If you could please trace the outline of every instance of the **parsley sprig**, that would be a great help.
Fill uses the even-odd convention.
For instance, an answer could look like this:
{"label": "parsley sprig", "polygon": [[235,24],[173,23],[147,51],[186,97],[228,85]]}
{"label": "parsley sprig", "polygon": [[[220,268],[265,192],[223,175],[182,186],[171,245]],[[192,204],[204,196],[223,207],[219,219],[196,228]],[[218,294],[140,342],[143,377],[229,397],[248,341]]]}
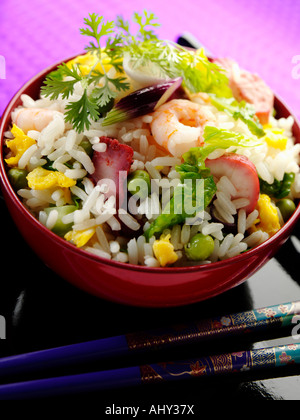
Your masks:
{"label": "parsley sprig", "polygon": [[92,120],[97,120],[110,102],[116,97],[119,91],[125,91],[129,89],[129,85],[125,77],[120,76],[110,77],[105,68],[104,61],[108,62],[116,70],[117,74],[122,74],[123,70],[122,66],[121,37],[117,35],[112,38],[108,38],[102,47],[103,39],[114,33],[115,29],[115,25],[113,21],[103,21],[103,17],[94,13],[84,20],[86,27],[80,29],[80,34],[94,38],[84,49],[96,57],[95,63],[87,75],[82,74],[79,66],[72,65],[71,70],[65,62],[59,66],[57,70],[47,76],[42,87],[42,94],[53,100],[57,99],[61,93],[63,99],[68,99],[74,92],[75,84],[79,81],[83,89],[83,93],[80,99],[76,101],[71,100],[67,103],[65,117],[66,121],[72,123],[74,128],[79,132],[89,129]]}
{"label": "parsley sprig", "polygon": [[[215,64],[210,62],[202,50],[195,52],[184,48],[173,42],[160,40],[155,33],[155,29],[159,26],[156,16],[151,12],[143,11],[142,14],[134,13],[131,23],[118,16],[116,21],[105,21],[103,17],[93,13],[84,19],[85,27],[80,29],[81,34],[92,39],[84,49],[94,58],[93,64],[87,74],[83,73],[79,64],[62,63],[57,70],[47,76],[42,87],[42,94],[50,99],[55,100],[59,98],[68,99],[65,115],[66,121],[71,123],[77,132],[82,132],[90,127],[92,121],[96,121],[101,117],[113,106],[115,98],[121,93],[129,90],[130,86],[123,68],[123,59],[126,54],[130,56],[130,63],[137,68],[156,68],[161,75],[171,78],[183,77],[183,87],[192,93],[201,92],[209,92],[221,97],[231,97],[231,92],[228,86],[228,79],[219,67]],[[78,82],[81,86],[82,94],[79,99],[74,95],[75,87]],[[115,68],[114,77],[106,67]],[[137,29],[133,34],[131,24],[135,25]]]}

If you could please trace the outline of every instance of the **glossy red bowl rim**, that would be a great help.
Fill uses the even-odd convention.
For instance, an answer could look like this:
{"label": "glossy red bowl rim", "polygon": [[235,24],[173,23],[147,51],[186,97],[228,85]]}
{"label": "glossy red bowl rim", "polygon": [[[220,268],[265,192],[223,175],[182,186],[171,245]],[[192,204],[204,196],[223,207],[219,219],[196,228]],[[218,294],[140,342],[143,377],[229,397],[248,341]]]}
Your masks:
{"label": "glossy red bowl rim", "polygon": [[[77,247],[54,233],[47,228],[35,218],[23,204],[9,182],[5,168],[3,152],[5,127],[10,118],[11,113],[16,106],[16,102],[20,100],[20,97],[28,88],[50,72],[56,69],[59,64],[66,62],[74,58],[74,56],[62,61],[60,61],[42,70],[23,84],[9,102],[0,120],[0,179],[2,185],[14,203],[21,211],[25,217],[30,219],[42,232],[51,237],[64,247],[76,254],[80,254],[86,258],[106,265],[124,269],[150,273],[169,273],[173,274],[178,273],[200,272],[204,271],[211,270],[215,267],[221,268],[247,259],[254,255],[259,254],[260,250],[270,246],[291,233],[289,232],[300,218],[300,201],[294,213],[290,218],[278,232],[270,238],[261,244],[237,256],[221,261],[201,265],[177,267],[152,267],[130,264],[107,259],[96,255]],[[298,120],[282,100],[275,94],[275,109],[279,105],[287,115],[292,115],[294,119],[293,131],[297,130],[300,143],[300,124]]]}

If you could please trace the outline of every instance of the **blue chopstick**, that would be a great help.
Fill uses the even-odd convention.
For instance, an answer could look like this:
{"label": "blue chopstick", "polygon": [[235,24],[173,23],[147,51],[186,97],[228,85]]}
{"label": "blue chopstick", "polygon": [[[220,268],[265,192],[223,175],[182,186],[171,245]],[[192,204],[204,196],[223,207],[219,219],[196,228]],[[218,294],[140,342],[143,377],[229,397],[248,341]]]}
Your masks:
{"label": "blue chopstick", "polygon": [[296,301],[249,311],[207,319],[189,324],[116,336],[75,344],[6,357],[0,359],[0,378],[5,378],[9,376],[31,373],[37,371],[56,368],[66,367],[83,363],[104,362],[129,355],[187,344],[195,342],[200,342],[234,335],[250,333],[265,329],[275,329],[292,325],[294,317],[300,314],[300,301]]}
{"label": "blue chopstick", "polygon": [[139,385],[177,381],[199,377],[215,376],[240,372],[273,368],[289,365],[297,366],[300,362],[300,344],[291,344],[284,346],[242,351],[214,356],[202,357],[196,359],[129,367],[111,370],[65,376],[0,385],[0,400],[33,399],[66,395],[87,392],[96,392]]}
{"label": "blue chopstick", "polygon": [[115,358],[126,355],[129,350],[125,335],[112,337],[64,346],[43,350],[6,357],[0,359],[0,378],[18,374],[24,374],[42,370],[78,365],[82,363],[97,361],[102,361]]}

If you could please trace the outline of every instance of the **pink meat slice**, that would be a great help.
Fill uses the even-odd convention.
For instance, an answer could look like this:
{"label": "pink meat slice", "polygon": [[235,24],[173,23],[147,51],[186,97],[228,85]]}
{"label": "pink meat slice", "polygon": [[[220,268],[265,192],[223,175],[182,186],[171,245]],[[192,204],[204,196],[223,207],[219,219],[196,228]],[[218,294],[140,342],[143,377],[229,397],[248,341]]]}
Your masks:
{"label": "pink meat slice", "polygon": [[95,167],[95,171],[92,175],[94,182],[99,185],[106,184],[110,187],[108,194],[106,194],[107,198],[112,195],[116,195],[117,204],[122,205],[125,197],[126,181],[133,159],[133,149],[127,145],[119,143],[119,141],[108,137],[102,136],[99,141],[106,144],[106,152],[99,152],[95,151],[92,159]]}
{"label": "pink meat slice", "polygon": [[274,94],[267,84],[256,74],[250,72],[240,68],[236,62],[229,58],[219,58],[212,61],[224,69],[229,80],[229,84],[232,90],[235,99],[239,101],[244,100],[254,106],[258,118],[263,125],[268,123],[272,111],[274,106]]}
{"label": "pink meat slice", "polygon": [[219,180],[221,177],[225,176],[232,182],[237,192],[237,196],[234,198],[246,198],[249,200],[249,204],[244,208],[247,214],[251,213],[255,208],[259,199],[260,189],[260,184],[256,169],[254,165],[247,157],[236,154],[226,154],[219,158],[211,160],[207,159],[205,163],[208,168],[210,168],[212,175]]}

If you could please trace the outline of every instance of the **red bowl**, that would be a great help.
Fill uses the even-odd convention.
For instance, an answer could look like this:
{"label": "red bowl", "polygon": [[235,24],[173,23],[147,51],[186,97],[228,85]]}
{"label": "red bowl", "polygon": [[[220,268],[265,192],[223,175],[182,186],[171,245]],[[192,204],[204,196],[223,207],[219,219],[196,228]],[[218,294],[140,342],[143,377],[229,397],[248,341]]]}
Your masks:
{"label": "red bowl", "polygon": [[[145,307],[169,307],[189,304],[210,298],[226,291],[242,283],[262,267],[279,249],[288,239],[300,216],[300,203],[293,215],[278,233],[264,243],[234,258],[198,267],[166,268],[152,268],[121,263],[101,258],[76,247],[53,233],[41,224],[24,206],[12,188],[6,174],[3,155],[4,132],[9,130],[11,122],[11,112],[21,104],[21,95],[26,94],[34,98],[38,98],[41,85],[47,73],[56,68],[57,63],[36,75],[22,87],[12,99],[6,109],[1,119],[0,132],[1,144],[0,155],[0,170],[3,195],[11,215],[16,225],[27,242],[44,263],[64,279],[79,288],[98,297],[123,304]],[[288,117],[291,113],[281,100],[275,98],[275,106],[278,117]],[[295,120],[293,131],[296,141],[300,143],[300,127],[299,122]]]}

